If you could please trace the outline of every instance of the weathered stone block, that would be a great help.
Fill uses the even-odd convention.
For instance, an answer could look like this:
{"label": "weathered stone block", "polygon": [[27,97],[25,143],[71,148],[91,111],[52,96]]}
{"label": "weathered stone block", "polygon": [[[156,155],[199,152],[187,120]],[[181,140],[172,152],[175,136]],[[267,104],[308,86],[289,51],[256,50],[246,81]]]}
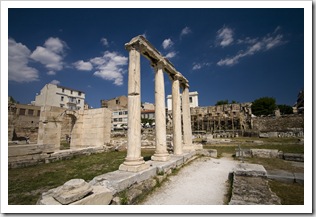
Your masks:
{"label": "weathered stone block", "polygon": [[253,157],[264,158],[277,158],[279,157],[278,150],[274,149],[251,149],[252,155]]}
{"label": "weathered stone block", "polygon": [[304,154],[288,153],[284,153],[283,156],[284,160],[293,161],[304,162]]}
{"label": "weathered stone block", "polygon": [[239,163],[234,169],[234,175],[237,176],[252,176],[256,177],[259,176],[263,177],[267,177],[267,173],[265,169],[262,165],[257,164]]}
{"label": "weathered stone block", "polygon": [[92,192],[92,187],[82,179],[74,179],[67,181],[64,185],[57,189],[53,195],[54,199],[61,203],[62,204],[69,204],[73,202],[77,201],[81,199],[88,194]]}
{"label": "weathered stone block", "polygon": [[80,200],[70,204],[71,205],[108,205],[111,203],[113,196],[112,192],[108,189],[102,186],[93,186],[92,189],[92,194],[87,196]]}

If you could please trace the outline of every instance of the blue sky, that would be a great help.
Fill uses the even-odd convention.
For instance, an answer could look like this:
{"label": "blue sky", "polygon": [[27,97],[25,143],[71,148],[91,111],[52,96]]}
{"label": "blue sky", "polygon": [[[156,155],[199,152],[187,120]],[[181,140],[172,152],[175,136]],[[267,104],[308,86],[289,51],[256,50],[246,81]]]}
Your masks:
{"label": "blue sky", "polygon": [[[84,91],[87,103],[94,108],[100,107],[100,100],[127,94],[128,64],[128,54],[123,45],[138,35],[143,35],[165,56],[174,64],[175,68],[189,80],[190,90],[199,92],[199,106],[213,105],[219,100],[234,100],[240,102],[250,102],[261,97],[274,97],[278,104],[294,105],[298,92],[304,88],[304,9],[286,8],[249,9],[227,8],[191,8],[171,9],[167,8],[125,9],[120,8],[114,9],[49,9],[19,9],[13,8],[8,11],[8,47],[9,51],[8,80],[8,94],[21,103],[30,103],[45,84],[49,82]],[[144,56],[141,60],[141,101],[154,103],[154,72]],[[165,74],[165,94],[171,94],[171,82]]]}

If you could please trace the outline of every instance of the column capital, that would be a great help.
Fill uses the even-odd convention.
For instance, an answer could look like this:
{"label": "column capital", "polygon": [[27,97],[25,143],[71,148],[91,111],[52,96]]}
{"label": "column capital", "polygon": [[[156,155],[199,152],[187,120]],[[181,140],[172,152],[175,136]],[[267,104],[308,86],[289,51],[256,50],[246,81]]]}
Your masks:
{"label": "column capital", "polygon": [[140,43],[135,43],[131,44],[127,43],[126,45],[125,43],[125,49],[129,51],[134,50],[140,51]]}
{"label": "column capital", "polygon": [[173,80],[181,80],[182,76],[178,74],[176,74],[173,76]]}
{"label": "column capital", "polygon": [[164,60],[161,59],[157,61],[158,62],[154,64],[154,68],[157,70],[158,69],[163,69],[165,64]]}

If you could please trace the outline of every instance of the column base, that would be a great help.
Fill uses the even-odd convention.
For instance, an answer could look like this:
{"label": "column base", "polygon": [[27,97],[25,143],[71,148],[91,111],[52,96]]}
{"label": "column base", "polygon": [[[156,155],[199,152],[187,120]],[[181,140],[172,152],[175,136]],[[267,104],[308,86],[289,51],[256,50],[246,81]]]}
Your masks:
{"label": "column base", "polygon": [[136,161],[130,161],[126,160],[124,163],[119,166],[119,170],[123,171],[134,172],[139,172],[149,168],[151,166],[148,164],[146,164],[144,160]]}
{"label": "column base", "polygon": [[170,155],[168,153],[165,153],[161,154],[153,154],[155,155],[151,156],[151,160],[156,161],[168,161],[170,159]]}

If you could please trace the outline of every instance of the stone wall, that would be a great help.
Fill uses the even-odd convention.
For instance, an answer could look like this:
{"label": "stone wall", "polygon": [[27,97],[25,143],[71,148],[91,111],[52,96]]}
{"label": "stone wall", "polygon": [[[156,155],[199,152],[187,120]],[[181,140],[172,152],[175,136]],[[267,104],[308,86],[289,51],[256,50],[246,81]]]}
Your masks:
{"label": "stone wall", "polygon": [[302,115],[282,115],[284,116],[277,117],[271,116],[273,117],[256,117],[252,118],[253,122],[253,129],[262,132],[281,132],[292,131],[296,129],[304,129],[304,116]]}
{"label": "stone wall", "polygon": [[106,108],[83,110],[72,111],[57,107],[47,106],[43,106],[41,110],[38,135],[38,144],[55,144],[55,150],[60,150],[60,141],[64,139],[66,134],[71,136],[70,148],[95,147],[100,147],[110,142],[111,124],[111,111]]}

